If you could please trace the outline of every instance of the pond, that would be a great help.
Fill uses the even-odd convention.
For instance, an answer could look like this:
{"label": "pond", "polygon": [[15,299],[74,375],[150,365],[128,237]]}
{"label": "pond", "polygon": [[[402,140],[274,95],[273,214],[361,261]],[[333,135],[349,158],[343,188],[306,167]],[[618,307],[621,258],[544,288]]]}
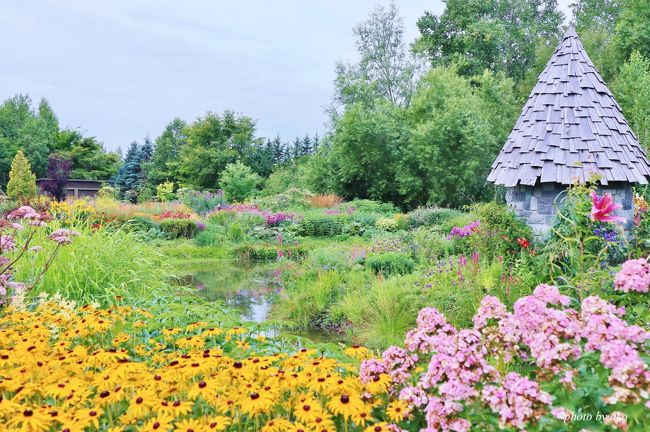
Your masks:
{"label": "pond", "polygon": [[[211,301],[219,301],[229,307],[238,311],[242,320],[251,322],[262,323],[267,320],[271,309],[274,297],[280,294],[282,285],[276,265],[272,263],[242,263],[234,260],[220,259],[203,260],[184,262],[176,267],[182,285],[196,288],[199,294]],[[336,342],[342,339],[337,335],[310,330],[286,332],[288,334],[306,337],[319,342]]]}
{"label": "pond", "polygon": [[267,319],[270,309],[273,295],[277,295],[280,285],[273,266],[269,265],[254,265],[244,264],[229,260],[216,259],[210,260],[193,261],[179,266],[180,284],[195,287],[200,295],[211,301],[221,301],[227,306],[238,311],[243,320],[261,323]]}

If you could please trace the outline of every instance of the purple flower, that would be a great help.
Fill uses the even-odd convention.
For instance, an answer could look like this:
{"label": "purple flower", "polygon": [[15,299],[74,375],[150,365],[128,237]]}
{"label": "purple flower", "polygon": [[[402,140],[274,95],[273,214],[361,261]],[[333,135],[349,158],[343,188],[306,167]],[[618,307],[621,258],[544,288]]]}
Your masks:
{"label": "purple flower", "polygon": [[478,232],[480,224],[480,220],[476,220],[465,226],[461,227],[453,227],[448,236],[447,239],[450,240],[455,237],[463,238],[471,235],[474,233]]}

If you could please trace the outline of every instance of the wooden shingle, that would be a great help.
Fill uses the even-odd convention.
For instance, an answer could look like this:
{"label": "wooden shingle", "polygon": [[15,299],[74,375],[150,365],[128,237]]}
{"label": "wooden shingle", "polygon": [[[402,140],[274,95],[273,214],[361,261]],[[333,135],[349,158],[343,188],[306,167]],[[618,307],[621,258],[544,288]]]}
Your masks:
{"label": "wooden shingle", "polygon": [[583,181],[597,173],[602,176],[602,182],[614,181],[647,184],[650,173],[650,165],[647,157],[624,117],[618,105],[585,51],[573,27],[570,26],[538,80],[501,152],[493,164],[487,181],[510,187],[520,184],[557,183],[568,185],[577,179]]}

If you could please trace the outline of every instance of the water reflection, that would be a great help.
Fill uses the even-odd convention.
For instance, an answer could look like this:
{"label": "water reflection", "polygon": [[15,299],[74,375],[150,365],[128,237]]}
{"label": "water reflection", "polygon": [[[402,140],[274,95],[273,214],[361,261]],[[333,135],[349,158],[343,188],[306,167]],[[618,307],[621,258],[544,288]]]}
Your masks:
{"label": "water reflection", "polygon": [[227,260],[209,260],[183,265],[180,270],[185,273],[180,276],[180,284],[188,286],[193,286],[207,299],[213,301],[221,301],[231,308],[238,310],[244,320],[260,323],[266,320],[272,303],[272,297],[278,295],[281,285],[275,267],[271,264],[247,265]]}

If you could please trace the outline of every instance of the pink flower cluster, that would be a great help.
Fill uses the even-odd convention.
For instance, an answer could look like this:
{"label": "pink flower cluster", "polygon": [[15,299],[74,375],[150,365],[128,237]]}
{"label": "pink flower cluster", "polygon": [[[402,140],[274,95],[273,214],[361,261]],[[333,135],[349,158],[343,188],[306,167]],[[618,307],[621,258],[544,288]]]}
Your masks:
{"label": "pink flower cluster", "polygon": [[[51,219],[49,215],[39,213],[30,206],[22,206],[8,214],[7,219],[14,221],[12,222],[0,218],[0,305],[5,305],[9,296],[12,303],[19,304],[27,291],[33,287],[47,270],[58,249],[54,251],[44,268],[31,284],[29,289],[24,283],[12,281],[15,263],[22,258],[27,251],[35,253],[41,250],[41,246],[31,246],[30,244],[37,230],[45,225],[45,221]],[[80,233],[66,229],[57,229],[49,235],[49,239],[60,244],[69,244],[72,238]],[[25,222],[29,228],[24,238],[17,237],[18,232],[24,229]],[[13,256],[6,254],[17,251]]]}
{"label": "pink flower cluster", "polygon": [[[589,297],[583,301],[580,312],[568,307],[571,301],[554,286],[540,284],[531,295],[517,300],[511,313],[498,298],[486,295],[473,319],[474,328],[459,331],[448,323],[443,315],[434,308],[422,308],[417,319],[417,327],[407,333],[404,348],[392,347],[383,352],[382,357],[364,361],[361,366],[361,378],[365,383],[385,373],[391,377],[391,391],[408,404],[413,412],[422,414],[428,423],[425,431],[466,431],[472,428],[466,409],[485,409],[499,416],[500,427],[525,429],[547,415],[556,417],[566,411],[553,405],[553,397],[540,388],[540,381],[553,381],[563,384],[564,389],[572,390],[578,360],[592,352],[599,352],[601,365],[610,373],[603,377],[603,385],[610,387],[602,399],[605,403],[646,403],[650,408],[650,371],[641,354],[650,333],[640,327],[627,324],[622,317],[624,310],[596,297]],[[503,375],[492,365],[503,365],[520,358],[537,366],[533,374],[537,380],[514,373]],[[425,364],[424,372],[416,373]]]}
{"label": "pink flower cluster", "polygon": [[71,243],[72,237],[80,235],[77,231],[66,229],[58,229],[49,234],[48,238],[59,244],[67,244]]}
{"label": "pink flower cluster", "polygon": [[476,220],[465,226],[461,227],[453,227],[450,232],[447,238],[449,240],[455,237],[463,238],[471,235],[474,233],[478,232],[480,224],[480,220]]}
{"label": "pink flower cluster", "polygon": [[536,382],[513,372],[506,375],[502,381],[500,386],[492,385],[485,386],[482,391],[482,400],[487,403],[492,410],[499,415],[499,423],[502,428],[513,427],[524,430],[530,418],[538,418],[545,413],[548,406],[552,403],[552,399],[551,395],[541,390],[538,382]]}
{"label": "pink flower cluster", "polygon": [[629,292],[638,292],[647,293],[650,288],[650,263],[644,258],[627,260],[622,266],[621,270],[616,276],[614,284],[614,288],[616,291]]}

